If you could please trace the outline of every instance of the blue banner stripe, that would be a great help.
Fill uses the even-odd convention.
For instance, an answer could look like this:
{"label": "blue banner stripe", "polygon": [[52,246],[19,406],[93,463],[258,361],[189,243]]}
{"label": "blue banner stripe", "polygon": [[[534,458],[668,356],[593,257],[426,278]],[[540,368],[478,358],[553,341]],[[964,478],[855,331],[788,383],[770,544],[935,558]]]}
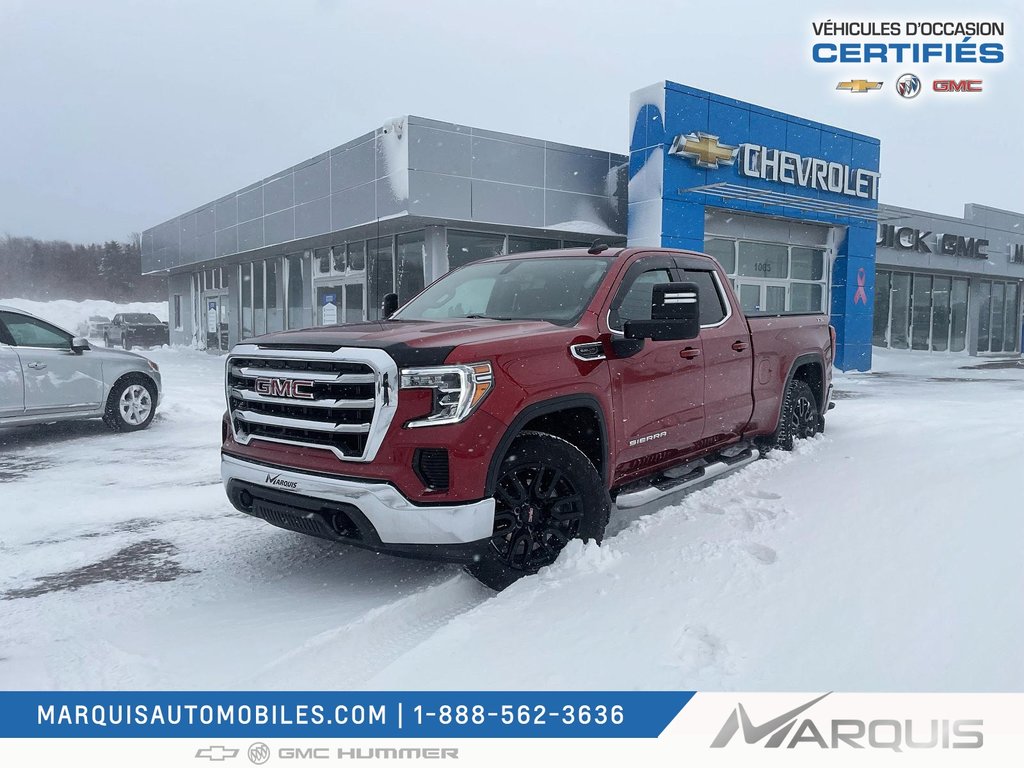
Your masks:
{"label": "blue banner stripe", "polygon": [[0,692],[0,738],[251,738],[258,737],[359,738],[657,738],[695,693],[691,692],[171,692]]}

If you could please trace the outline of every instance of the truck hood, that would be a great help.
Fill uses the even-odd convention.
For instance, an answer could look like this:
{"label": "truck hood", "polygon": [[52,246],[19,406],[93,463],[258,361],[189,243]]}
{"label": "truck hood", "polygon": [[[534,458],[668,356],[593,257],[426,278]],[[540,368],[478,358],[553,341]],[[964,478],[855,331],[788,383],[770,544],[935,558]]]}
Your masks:
{"label": "truck hood", "polygon": [[333,351],[345,347],[381,349],[389,353],[399,366],[442,364],[454,348],[468,344],[486,344],[526,336],[533,338],[546,335],[564,337],[567,328],[542,321],[503,321],[487,319],[456,319],[440,321],[376,321],[281,332],[246,340],[243,344],[256,344],[263,348],[292,349],[314,349],[324,351]]}

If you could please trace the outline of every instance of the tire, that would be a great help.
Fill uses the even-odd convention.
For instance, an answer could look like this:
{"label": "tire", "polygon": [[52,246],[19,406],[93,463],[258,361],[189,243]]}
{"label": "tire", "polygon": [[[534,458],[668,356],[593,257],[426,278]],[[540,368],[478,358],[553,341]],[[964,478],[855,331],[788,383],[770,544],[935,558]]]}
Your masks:
{"label": "tire", "polygon": [[122,335],[122,346],[124,350],[129,351],[133,348],[133,344],[127,335]]}
{"label": "tire", "polygon": [[496,504],[494,533],[477,561],[465,567],[467,571],[485,585],[500,591],[520,578],[554,562],[561,550],[572,539],[601,541],[609,518],[611,503],[609,495],[596,468],[578,448],[561,438],[538,432],[523,432],[513,442],[500,466],[494,496]]}
{"label": "tire", "polygon": [[153,381],[140,374],[130,374],[117,381],[109,393],[103,419],[109,428],[116,432],[132,432],[148,428],[155,416],[157,404],[157,391]]}
{"label": "tire", "polygon": [[770,439],[768,447],[792,452],[796,440],[814,436],[823,430],[823,420],[820,414],[816,397],[808,384],[801,379],[792,379],[787,387],[777,429]]}

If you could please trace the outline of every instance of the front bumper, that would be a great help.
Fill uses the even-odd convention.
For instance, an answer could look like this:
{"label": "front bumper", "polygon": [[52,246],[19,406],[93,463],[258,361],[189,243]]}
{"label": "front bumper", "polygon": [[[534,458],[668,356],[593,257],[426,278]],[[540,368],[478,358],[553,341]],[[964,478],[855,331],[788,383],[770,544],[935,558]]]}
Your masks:
{"label": "front bumper", "polygon": [[282,527],[379,551],[448,560],[468,560],[492,535],[494,522],[494,499],[459,504],[419,505],[413,503],[388,483],[310,474],[246,461],[222,453],[222,477],[228,497],[236,508]]}

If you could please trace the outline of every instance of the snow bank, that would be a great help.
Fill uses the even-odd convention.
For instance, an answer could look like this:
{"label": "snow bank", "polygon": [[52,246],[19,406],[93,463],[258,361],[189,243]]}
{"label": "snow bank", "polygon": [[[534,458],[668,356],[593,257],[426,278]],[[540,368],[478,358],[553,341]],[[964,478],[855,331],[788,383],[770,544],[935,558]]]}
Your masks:
{"label": "snow bank", "polygon": [[85,334],[89,316],[101,315],[111,319],[116,313],[129,312],[142,312],[155,314],[162,321],[168,321],[168,306],[166,302],[138,302],[118,303],[101,300],[86,300],[82,301],[60,300],[43,302],[16,298],[0,300],[0,304],[23,310],[75,334]]}

